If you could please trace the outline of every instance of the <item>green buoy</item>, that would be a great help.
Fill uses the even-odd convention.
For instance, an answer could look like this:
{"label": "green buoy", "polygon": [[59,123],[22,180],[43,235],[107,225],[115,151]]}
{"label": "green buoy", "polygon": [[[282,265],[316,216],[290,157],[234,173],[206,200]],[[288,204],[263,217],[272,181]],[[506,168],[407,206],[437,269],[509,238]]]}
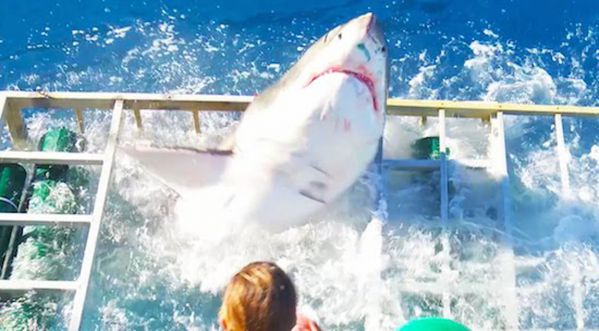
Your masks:
{"label": "green buoy", "polygon": [[407,323],[403,326],[397,329],[396,331],[469,331],[471,330],[464,325],[449,319],[432,317],[428,318],[423,318],[412,320]]}
{"label": "green buoy", "polygon": [[[60,259],[70,245],[74,234],[81,231],[75,228],[59,226],[27,226],[23,232],[27,239],[19,248],[19,251],[27,252],[15,267],[14,273],[27,277],[62,278],[68,269],[60,263]],[[31,192],[27,208],[27,213],[70,214],[76,214],[79,204],[77,191],[73,185],[87,184],[86,173],[75,167],[71,168],[67,165],[36,165],[31,186]],[[77,142],[78,138],[77,134],[65,128],[61,127],[47,131],[39,141],[38,147],[40,151],[53,152],[78,152]],[[31,275],[31,271],[25,266],[30,263],[40,264],[35,275]],[[40,267],[47,264],[48,268]],[[24,262],[21,267],[20,262]]]}
{"label": "green buoy", "polygon": [[[76,278],[79,268],[77,264],[79,253],[83,252],[83,239],[86,230],[74,227],[60,226],[25,226],[17,248],[17,253],[12,264],[11,279],[67,280]],[[88,185],[88,173],[82,167],[71,167],[67,165],[51,165],[43,164],[34,166],[33,176],[27,199],[23,203],[28,213],[61,214],[77,214],[81,205],[81,198],[78,187]],[[14,330],[26,330],[27,324],[58,325],[62,323],[56,308],[64,303],[62,298],[52,298],[45,296],[32,295],[25,300],[17,301],[4,307],[0,316],[0,324],[18,326]],[[38,150],[48,152],[81,152],[80,140],[77,134],[63,127],[48,130],[39,141]]]}
{"label": "green buoy", "polygon": [[[440,157],[440,146],[439,137],[435,136],[429,136],[431,137],[426,137],[416,140],[412,145],[412,154],[414,158],[419,159],[431,159],[438,160]],[[449,148],[446,148],[445,153],[447,155],[451,154]]]}
{"label": "green buoy", "polygon": [[[38,145],[38,149],[41,151],[64,152],[77,152],[77,134],[63,127],[51,130],[50,130],[42,136]],[[57,180],[65,177],[69,167],[66,165],[37,165],[35,172],[35,180],[52,179]]]}
{"label": "green buoy", "polygon": [[[412,157],[416,159],[437,160],[441,159],[440,142],[438,136],[431,136],[417,139],[411,146]],[[455,185],[450,178],[448,185],[448,193],[451,198],[456,191]],[[415,179],[417,183],[422,183],[423,180],[425,184],[430,182],[430,177],[423,177],[420,175],[416,175],[414,178],[420,177],[417,179]],[[445,151],[445,155],[448,156],[450,155],[450,149],[446,147]],[[435,182],[433,186],[435,190],[439,190]]]}
{"label": "green buoy", "polygon": [[[34,175],[32,187],[32,194],[29,201],[28,212],[33,211],[37,213],[52,213],[69,214],[76,213],[77,207],[77,201],[71,181],[78,182],[82,181],[72,177],[73,170],[67,165],[36,165]],[[40,140],[38,147],[40,151],[53,152],[79,152],[80,150],[77,145],[78,139],[77,134],[63,127],[59,128],[53,129],[44,134]],[[77,174],[86,177],[80,170]],[[88,182],[85,179],[81,182]]]}
{"label": "green buoy", "polygon": [[[25,226],[22,231],[22,236],[10,277],[20,279],[41,279],[61,278],[63,272],[67,269],[59,261],[65,247],[69,245],[72,234],[79,230],[68,227],[58,226]],[[67,181],[70,170],[68,165],[61,165],[35,164],[30,192],[25,202],[28,213],[45,214],[73,214],[77,212],[77,198],[73,189]],[[77,152],[77,134],[63,127],[48,130],[41,138],[38,144],[38,150],[48,152]]]}
{"label": "green buoy", "polygon": [[[26,182],[27,172],[21,165],[14,163],[4,163],[0,165],[0,212],[5,213],[18,213],[22,195]],[[9,273],[11,260],[14,256],[15,239],[18,235],[14,226],[0,226],[0,278],[5,279]]]}
{"label": "green buoy", "polygon": [[24,188],[27,174],[25,169],[21,165],[14,163],[5,163],[0,165],[0,212],[7,213],[13,213],[18,212],[18,208],[23,190]]}

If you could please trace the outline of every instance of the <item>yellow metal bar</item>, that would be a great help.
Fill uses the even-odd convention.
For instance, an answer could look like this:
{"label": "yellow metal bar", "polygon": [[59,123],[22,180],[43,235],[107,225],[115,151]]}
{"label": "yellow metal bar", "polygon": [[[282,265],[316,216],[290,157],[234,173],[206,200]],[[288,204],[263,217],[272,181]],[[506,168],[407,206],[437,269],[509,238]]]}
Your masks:
{"label": "yellow metal bar", "polygon": [[16,108],[12,102],[9,98],[5,96],[0,94],[0,116],[4,121],[8,127],[10,136],[14,146],[22,148],[26,146],[27,142],[27,132],[23,122],[21,113],[20,108]]}
{"label": "yellow metal bar", "polygon": [[[0,95],[5,96],[12,106],[18,109],[26,107],[57,108],[86,108],[111,109],[115,99],[123,100],[125,109],[149,109],[201,111],[205,110],[218,111],[241,111],[245,110],[254,97],[247,96],[205,95],[177,95],[126,93],[55,92],[42,94],[35,92],[8,91],[0,93]],[[417,100],[390,98],[387,104],[387,114],[391,115],[414,116],[438,116],[438,109],[445,109],[447,117],[459,117],[487,119],[500,110],[505,114],[542,115],[548,115],[561,114],[567,116],[577,115],[582,116],[599,116],[599,107],[586,107],[563,105],[540,105],[469,101]]]}
{"label": "yellow metal bar", "polygon": [[253,97],[241,96],[207,95],[163,95],[159,94],[115,93],[58,92],[47,93],[7,91],[9,92],[0,92],[10,100],[11,105],[19,109],[28,107],[37,108],[82,108],[111,109],[115,99],[124,100],[124,109],[149,109],[172,110],[199,110],[222,111],[242,111],[246,109]]}
{"label": "yellow metal bar", "polygon": [[74,110],[75,112],[76,117],[79,129],[81,133],[84,133],[84,118],[82,112],[83,111],[79,108],[78,108]]}
{"label": "yellow metal bar", "polygon": [[138,130],[143,130],[143,126],[142,121],[141,112],[139,108],[134,108],[133,110],[135,122]]}
{"label": "yellow metal bar", "polygon": [[469,101],[417,100],[413,100],[392,98],[388,100],[387,113],[393,115],[432,116],[436,116],[439,108],[445,109],[447,117],[489,118],[494,113],[501,111],[505,114],[549,115],[557,114],[568,115],[599,116],[599,107],[586,107],[562,105],[543,105],[521,104]]}
{"label": "yellow metal bar", "polygon": [[200,116],[199,111],[192,111],[193,120],[194,126],[196,133],[201,133],[201,129]]}

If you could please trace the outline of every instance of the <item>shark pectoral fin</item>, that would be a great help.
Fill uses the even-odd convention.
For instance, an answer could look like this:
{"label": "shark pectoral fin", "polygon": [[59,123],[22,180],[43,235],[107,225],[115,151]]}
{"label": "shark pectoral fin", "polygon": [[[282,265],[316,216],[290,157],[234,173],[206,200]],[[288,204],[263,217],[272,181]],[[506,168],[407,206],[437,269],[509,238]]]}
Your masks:
{"label": "shark pectoral fin", "polygon": [[202,186],[213,184],[218,180],[224,171],[228,161],[231,157],[232,153],[227,151],[207,151],[185,148],[162,148],[131,146],[124,146],[119,148],[128,155],[136,160],[153,176],[177,192],[181,196],[186,195]]}

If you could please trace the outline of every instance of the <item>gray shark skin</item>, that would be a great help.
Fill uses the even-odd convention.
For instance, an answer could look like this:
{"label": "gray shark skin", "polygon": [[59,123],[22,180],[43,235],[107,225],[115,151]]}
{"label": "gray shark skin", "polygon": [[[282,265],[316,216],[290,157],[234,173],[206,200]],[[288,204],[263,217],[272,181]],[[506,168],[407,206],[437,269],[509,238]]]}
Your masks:
{"label": "gray shark skin", "polygon": [[346,190],[361,176],[373,159],[383,132],[389,75],[386,41],[374,14],[366,13],[332,29],[312,45],[281,79],[258,95],[248,107],[228,145],[228,151],[218,153],[179,148],[163,149],[134,146],[123,146],[125,153],[139,161],[144,168],[180,195],[176,216],[188,223],[219,228],[225,232],[251,224],[268,230],[279,231],[307,221],[309,217],[324,208]]}

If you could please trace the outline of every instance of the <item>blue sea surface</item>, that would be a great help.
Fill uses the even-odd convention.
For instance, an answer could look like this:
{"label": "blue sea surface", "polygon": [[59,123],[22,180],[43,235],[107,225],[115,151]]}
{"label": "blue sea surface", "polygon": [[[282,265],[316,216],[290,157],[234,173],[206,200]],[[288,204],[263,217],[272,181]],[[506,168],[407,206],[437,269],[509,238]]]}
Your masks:
{"label": "blue sea surface", "polygon": [[[494,0],[407,0],[385,1],[331,0],[193,1],[189,0],[153,1],[0,0],[0,90],[87,91],[254,95],[278,79],[314,41],[331,28],[367,11],[376,13],[388,41],[391,67],[390,97],[420,99],[480,100],[506,102],[599,106],[599,2],[595,0]],[[599,118],[565,118],[564,123],[573,195],[567,199],[562,196],[551,117],[508,118],[506,122],[514,201],[514,220],[521,236],[514,246],[517,261],[543,260],[517,275],[520,314],[517,318],[521,329],[575,329],[582,321],[587,329],[599,329],[599,180]],[[206,330],[214,328],[219,299],[211,270],[198,268],[202,295],[195,282],[170,284],[161,264],[140,254],[118,249],[119,245],[148,248],[133,239],[153,230],[146,217],[125,210],[113,215],[132,221],[128,228],[114,220],[102,233],[114,236],[101,241],[84,324],[84,330]],[[419,266],[437,258],[436,246],[426,250],[430,232],[399,227],[409,234],[386,234],[385,245],[389,265],[383,274],[383,286],[393,301],[381,303],[384,325],[396,325],[412,317],[439,314],[442,298],[418,293],[405,294],[393,287]],[[300,266],[290,262],[291,272],[306,289],[304,302],[316,308],[323,324],[333,330],[368,329],[363,319],[366,310],[338,288],[337,284],[352,285],[354,280],[328,264],[312,259]],[[506,323],[497,317],[505,307],[482,295],[478,297],[458,296],[451,301],[453,316],[477,329],[503,329]],[[488,238],[459,232],[454,238],[465,247],[472,244],[470,253],[451,251],[457,271],[464,256],[487,254],[485,249],[496,249]],[[321,241],[309,245],[297,239],[304,252],[335,250]],[[324,227],[320,236],[348,240],[356,236]],[[485,280],[487,275],[468,264],[466,274]],[[143,193],[122,191],[118,192],[130,200],[142,201]],[[306,270],[319,269],[331,274],[311,279]],[[219,271],[219,251],[206,264]],[[579,273],[581,287],[574,286],[570,277]],[[117,169],[116,183],[129,184]],[[582,298],[573,298],[574,288],[582,289]],[[465,208],[455,199],[456,211]],[[153,276],[162,282],[147,282]]]}
{"label": "blue sea surface", "polygon": [[[473,42],[502,46],[501,55],[493,69],[504,69],[509,73],[509,64],[537,66],[554,78],[579,78],[586,84],[586,90],[576,104],[594,104],[598,93],[597,80],[597,3],[593,0],[563,1],[452,1],[448,0],[370,1],[340,1],[325,0],[296,2],[278,1],[247,2],[239,1],[95,1],[57,1],[44,4],[32,1],[3,1],[0,14],[0,86],[4,89],[36,90],[111,91],[160,92],[178,90],[197,93],[251,94],[264,88],[290,66],[308,45],[332,27],[366,11],[373,11],[380,19],[391,47],[392,69],[391,96],[409,95],[409,82],[425,65],[438,65],[427,86],[438,98],[457,99],[481,99],[481,82],[459,79],[465,60],[473,55],[468,46]],[[532,101],[556,102],[552,98]],[[420,97],[432,97],[423,92]]]}

